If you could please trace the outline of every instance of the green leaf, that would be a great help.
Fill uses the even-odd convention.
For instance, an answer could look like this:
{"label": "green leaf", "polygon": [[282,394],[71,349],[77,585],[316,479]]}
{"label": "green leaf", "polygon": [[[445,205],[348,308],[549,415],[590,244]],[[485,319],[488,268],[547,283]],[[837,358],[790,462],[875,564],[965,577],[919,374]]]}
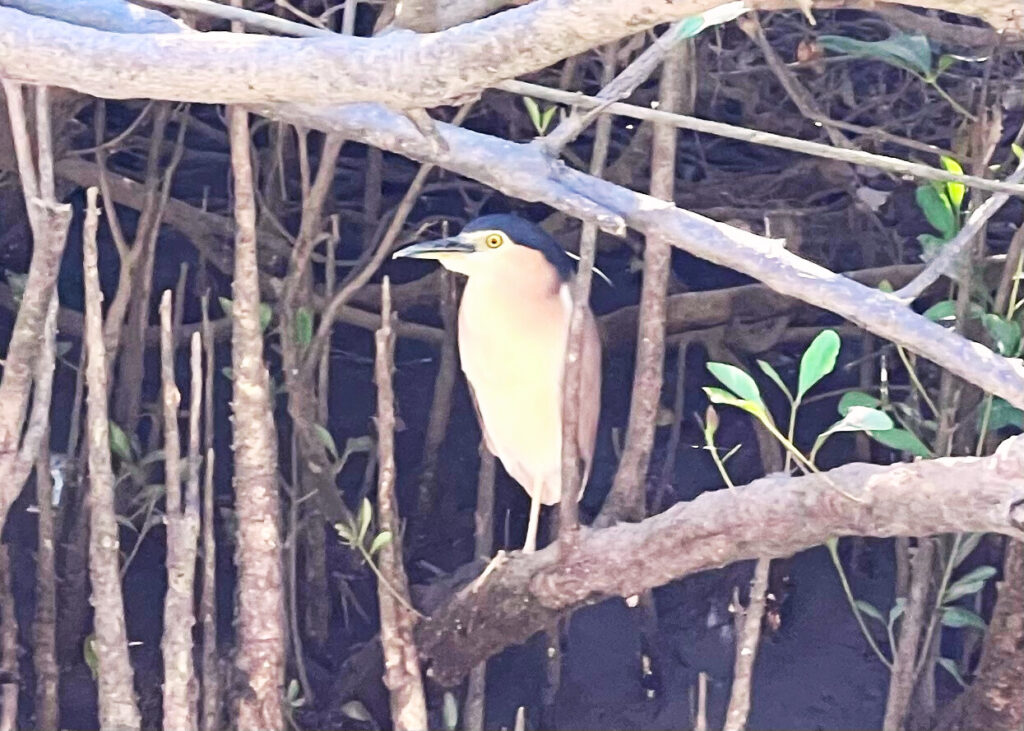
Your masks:
{"label": "green leaf", "polygon": [[947,299],[938,302],[927,309],[923,314],[924,317],[934,322],[951,321],[955,320],[957,305],[955,300]]}
{"label": "green leaf", "polygon": [[996,575],[997,571],[995,567],[988,565],[983,565],[974,569],[958,579],[957,583],[962,582],[967,582],[986,581]]}
{"label": "green leaf", "polygon": [[1024,147],[1017,143],[1011,143],[1011,149],[1013,153],[1019,161],[1024,160]]}
{"label": "green leaf", "polygon": [[372,716],[363,704],[357,700],[353,700],[347,702],[340,707],[341,713],[351,719],[366,723],[372,722]]}
{"label": "green leaf", "polygon": [[936,64],[936,75],[941,74],[957,61],[955,56],[948,54],[942,54],[939,58]]}
{"label": "green leaf", "polygon": [[308,347],[311,342],[313,334],[313,316],[311,311],[308,307],[302,306],[296,311],[295,328],[295,336],[297,344],[303,348]]}
{"label": "green leaf", "polygon": [[793,400],[793,396],[776,370],[773,366],[765,361],[758,359],[756,362],[760,368],[783,392],[792,403]]}
{"label": "green leaf", "polygon": [[373,555],[389,543],[390,543],[393,537],[392,532],[388,530],[385,530],[375,536],[368,551],[370,555]]}
{"label": "green leaf", "polygon": [[932,456],[930,449],[913,433],[901,428],[880,431],[869,431],[868,433],[872,438],[886,446],[899,451],[904,451],[917,456],[925,458]]}
{"label": "green leaf", "polygon": [[937,659],[937,664],[948,672],[960,686],[966,688],[967,685],[960,673],[957,663],[949,658],[941,657]]}
{"label": "green leaf", "polygon": [[915,196],[917,203],[931,226],[939,232],[945,240],[950,240],[957,232],[957,221],[950,200],[945,194],[938,191],[930,185],[922,185],[917,188]]}
{"label": "green leaf", "polygon": [[996,314],[986,313],[981,317],[982,323],[996,345],[996,349],[1002,356],[1013,357],[1019,355],[1021,342],[1021,331],[1020,324],[1015,321],[1008,321]]}
{"label": "green leaf", "polygon": [[85,639],[83,645],[83,658],[91,673],[94,681],[98,678],[99,666],[98,656],[95,649],[95,634],[91,633]]}
{"label": "green leaf", "polygon": [[[966,188],[963,183],[951,181],[945,182],[945,191],[955,211],[960,211]],[[954,159],[948,156],[942,155],[940,158],[941,163],[947,171],[956,174],[963,175],[964,171],[960,164]]]}
{"label": "green leaf", "polygon": [[726,363],[710,362],[707,365],[708,370],[724,385],[734,394],[745,400],[755,403],[763,407],[763,401],[758,388],[751,376],[738,367]]}
{"label": "green leaf", "polygon": [[449,691],[445,691],[443,698],[443,723],[446,731],[455,731],[458,725],[459,713],[458,704],[454,695]]}
{"label": "green leaf", "polygon": [[965,534],[960,543],[957,551],[953,559],[953,568],[957,567],[972,553],[979,543],[984,534],[980,533],[973,533]]}
{"label": "green leaf", "polygon": [[843,394],[838,403],[838,412],[844,416],[852,407],[857,406],[869,408],[873,408],[878,407],[881,403],[880,399],[864,392],[856,391],[850,391]]}
{"label": "green leaf", "polygon": [[820,45],[826,49],[859,57],[875,59],[925,75],[932,71],[932,51],[928,40],[924,35],[896,33],[882,41],[864,41],[843,36],[822,35],[817,38]]}
{"label": "green leaf", "polygon": [[523,97],[523,103],[529,118],[536,130],[540,133],[540,111],[536,101],[529,97]]}
{"label": "green leaf", "polygon": [[894,428],[891,417],[883,411],[865,406],[854,405],[849,407],[844,417],[826,430],[830,433],[837,432],[882,431],[887,431]]}
{"label": "green leaf", "polygon": [[[1002,398],[994,397],[988,418],[988,429],[993,432],[1006,427],[1015,427],[1019,429],[1024,429],[1024,412],[1010,404]],[[980,405],[978,416],[978,429],[980,430],[985,411],[983,401]]]}
{"label": "green leaf", "polygon": [[551,106],[544,110],[540,117],[541,134],[546,133],[552,119],[557,110],[557,106]]}
{"label": "green leaf", "polygon": [[233,381],[233,370],[230,366],[226,366],[221,368],[221,373],[228,381]]}
{"label": "green leaf", "polygon": [[313,427],[316,435],[334,460],[338,460],[338,454],[335,442],[332,435],[330,433],[326,428],[318,424],[314,424]]}
{"label": "green leaf", "polygon": [[359,519],[358,517],[359,528],[357,536],[357,542],[361,544],[372,522],[373,512],[372,506],[369,500],[364,497],[360,506]]}
{"label": "green leaf", "polygon": [[885,621],[878,609],[868,602],[863,600],[856,600],[855,604],[861,613],[884,624]]}
{"label": "green leaf", "polygon": [[963,597],[976,594],[984,589],[985,581],[968,582],[958,581],[948,587],[946,591],[943,595],[942,604],[950,604]]}
{"label": "green leaf", "polygon": [[961,607],[944,607],[942,611],[942,625],[953,628],[972,627],[984,631],[987,629],[987,625],[979,615],[968,609]]}
{"label": "green leaf", "polygon": [[705,387],[703,389],[712,403],[734,406],[743,410],[751,414],[760,419],[766,417],[767,413],[763,404],[755,403],[735,396],[729,392],[723,389],[711,387]]}
{"label": "green leaf", "polygon": [[231,299],[223,297],[218,297],[218,301],[221,307],[224,314],[228,317],[232,317],[233,311],[233,302]]}
{"label": "green leaf", "polygon": [[266,331],[273,317],[273,309],[268,303],[260,303],[259,308],[259,322],[261,331]]}
{"label": "green leaf", "polygon": [[906,604],[906,599],[903,597],[898,597],[889,612],[888,621],[888,625],[891,627],[896,620],[903,614]]}
{"label": "green leaf", "polygon": [[350,544],[354,544],[354,533],[351,526],[339,522],[334,524],[334,527],[339,536],[346,542]]}
{"label": "green leaf", "polygon": [[799,371],[798,385],[796,399],[800,400],[807,391],[834,369],[839,351],[841,342],[837,333],[830,329],[821,332],[812,342],[802,356]]}
{"label": "green leaf", "polygon": [[880,291],[887,293],[891,293],[895,292],[895,289],[891,282],[887,279],[882,279],[879,283],[877,287]]}
{"label": "green leaf", "polygon": [[131,462],[134,458],[130,440],[128,436],[118,424],[112,420],[108,420],[109,440],[109,446],[111,451],[122,460],[126,462]]}
{"label": "green leaf", "polygon": [[681,21],[676,36],[679,40],[694,37],[706,28],[726,23],[735,19],[750,10],[744,2],[726,2],[702,14],[688,17]]}
{"label": "green leaf", "polygon": [[705,26],[704,18],[700,15],[696,15],[687,17],[681,20],[677,34],[677,38],[682,39],[690,38],[696,36]]}

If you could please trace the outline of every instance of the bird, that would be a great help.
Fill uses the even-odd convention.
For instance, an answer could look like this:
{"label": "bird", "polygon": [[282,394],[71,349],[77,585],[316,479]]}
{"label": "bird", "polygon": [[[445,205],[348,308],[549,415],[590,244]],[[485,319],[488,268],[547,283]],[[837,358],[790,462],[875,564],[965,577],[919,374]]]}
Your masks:
{"label": "bird", "polygon": [[[457,339],[462,370],[468,383],[487,449],[501,461],[505,469],[525,490],[532,501],[523,553],[535,552],[541,505],[557,505],[562,495],[561,474],[563,375],[573,301],[572,279],[575,269],[572,257],[542,227],[517,215],[504,213],[483,215],[467,223],[458,235],[414,244],[394,252],[393,258],[435,259],[448,270],[468,276],[458,312]],[[595,316],[585,303],[580,361],[579,417],[577,447],[582,466],[579,500],[589,478],[596,443],[601,387],[601,344]]]}

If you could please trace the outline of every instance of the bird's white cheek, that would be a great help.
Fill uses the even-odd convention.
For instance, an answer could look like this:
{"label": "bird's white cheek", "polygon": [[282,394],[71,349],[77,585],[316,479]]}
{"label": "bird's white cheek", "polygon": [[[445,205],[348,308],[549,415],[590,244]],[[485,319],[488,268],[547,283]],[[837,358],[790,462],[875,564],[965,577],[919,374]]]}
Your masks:
{"label": "bird's white cheek", "polygon": [[466,275],[472,274],[474,267],[474,262],[471,260],[474,254],[451,254],[438,257],[439,263],[447,269],[454,272]]}

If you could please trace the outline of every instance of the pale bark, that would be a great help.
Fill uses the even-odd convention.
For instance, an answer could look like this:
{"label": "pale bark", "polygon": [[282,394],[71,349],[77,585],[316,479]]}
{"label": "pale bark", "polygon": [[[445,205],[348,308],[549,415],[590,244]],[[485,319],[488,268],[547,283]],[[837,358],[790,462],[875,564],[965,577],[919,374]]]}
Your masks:
{"label": "pale bark", "polygon": [[[9,8],[0,8],[0,75],[25,81],[66,87],[106,98],[148,98],[209,103],[258,103],[266,101],[337,104],[373,100],[399,108],[432,107],[462,99],[502,80],[538,70],[602,44],[725,4],[720,0],[536,0],[530,4],[432,34],[392,33],[371,39],[338,35],[298,39],[216,32],[140,34],[114,33],[58,22]],[[1011,35],[1024,33],[1024,16],[1015,0],[908,0],[903,4],[941,8],[978,16]],[[764,0],[750,3],[752,7],[795,7],[799,1]]]}
{"label": "pale bark", "polygon": [[83,255],[85,272],[88,415],[89,514],[90,518],[89,549],[89,566],[92,591],[90,601],[94,608],[94,648],[98,663],[99,725],[105,729],[139,729],[141,722],[134,691],[134,675],[129,656],[120,574],[119,528],[114,509],[114,478],[109,447],[106,358],[103,343],[102,320],[102,301],[97,264],[96,230],[98,222],[95,187],[87,190],[88,202]]}
{"label": "pale bark", "polygon": [[385,664],[384,682],[389,691],[392,722],[396,731],[418,731],[428,728],[424,691],[414,633],[416,615],[409,609],[411,605],[408,581],[403,562],[401,524],[395,491],[396,469],[394,452],[395,400],[392,382],[394,337],[391,327],[390,300],[386,278],[384,289],[383,325],[376,335],[375,381],[377,388],[377,441],[379,472],[378,491],[379,527],[381,531],[390,531],[392,538],[377,554],[381,578],[377,585],[381,620],[381,635]]}
{"label": "pale bark", "polygon": [[238,697],[237,727],[273,731],[285,727],[281,706],[286,648],[280,537],[278,524],[279,502],[276,477],[277,449],[268,371],[263,361],[263,340],[259,314],[259,280],[256,256],[256,219],[247,112],[234,106],[229,112],[237,232],[232,314],[233,322],[232,343],[235,507],[238,518],[236,561],[238,568],[238,647],[236,664],[247,689]]}
{"label": "pale bark", "polygon": [[[635,367],[624,448],[611,490],[599,519],[604,523],[616,519],[641,520],[646,514],[646,479],[656,428],[656,416],[660,403],[665,354],[666,306],[667,289],[671,270],[672,242],[659,234],[646,236],[643,254],[643,272],[639,308],[639,317]],[[676,164],[677,128],[662,124],[654,124],[650,160],[650,192],[653,197],[670,202],[674,200]],[[677,48],[665,58],[660,79],[659,92],[662,106],[669,112],[681,112],[684,59]]]}
{"label": "pale bark", "polygon": [[448,148],[438,153],[408,119],[376,105],[353,105],[341,108],[263,105],[260,109],[273,118],[335,132],[415,159],[434,160],[439,166],[473,178],[518,199],[542,202],[582,220],[595,222],[601,229],[621,233],[626,225],[648,236],[660,236],[696,256],[758,279],[775,291],[835,312],[874,334],[900,344],[987,391],[1003,397],[1018,407],[1024,407],[1024,363],[1000,356],[979,343],[969,341],[920,316],[887,293],[863,285],[787,251],[780,242],[743,231],[552,162],[538,146],[519,144],[439,123],[435,127]]}
{"label": "pale bark", "polygon": [[53,488],[48,445],[45,440],[36,460],[36,500],[39,508],[38,523],[38,542],[36,554],[37,571],[36,578],[36,610],[33,623],[32,648],[34,668],[36,676],[35,697],[35,725],[41,729],[59,728],[58,692],[59,674],[56,652],[56,623],[57,619],[54,509],[52,499]]}
{"label": "pale bark", "polygon": [[[416,628],[420,657],[431,662],[433,677],[443,684],[455,683],[479,661],[508,646],[522,642],[553,623],[563,613],[612,596],[630,596],[693,573],[748,559],[783,557],[820,544],[833,536],[868,535],[881,537],[975,531],[1024,536],[1024,436],[1005,441],[993,456],[981,458],[944,458],[887,466],[852,463],[826,473],[831,485],[818,476],[767,477],[734,489],[706,493],[636,524],[621,524],[601,530],[581,529],[578,543],[567,553],[551,547],[529,556],[515,555],[492,571],[485,582],[460,592]],[[841,494],[835,487],[857,498],[858,503]],[[460,632],[459,627],[474,627],[471,633]]]}
{"label": "pale bark", "polygon": [[194,335],[192,352],[193,384],[190,405],[190,438],[188,487],[186,497],[182,500],[180,444],[178,421],[180,394],[175,382],[174,353],[171,317],[171,293],[165,291],[160,303],[161,341],[161,373],[163,409],[166,501],[167,591],[164,603],[164,631],[161,645],[164,671],[163,702],[163,721],[166,728],[193,731],[197,728],[197,688],[192,653],[192,628],[195,622],[193,607],[198,515],[197,495],[198,491],[198,421],[199,407],[196,380],[199,376],[199,361],[198,334]]}
{"label": "pale bark", "polygon": [[[56,203],[53,190],[53,164],[47,104],[37,106],[39,150],[38,160],[33,158],[22,89],[5,78],[3,83],[11,124],[11,129],[28,217],[33,236],[33,254],[25,286],[4,361],[3,375],[0,381],[0,528],[4,524],[8,509],[20,492],[32,466],[41,436],[47,424],[48,408],[39,410],[40,417],[25,436],[25,444],[20,444],[32,384],[37,378],[43,355],[53,349],[45,349],[48,335],[52,335],[53,317],[51,307],[71,216],[71,206]],[[49,386],[39,379],[37,396],[45,392],[47,406]]]}

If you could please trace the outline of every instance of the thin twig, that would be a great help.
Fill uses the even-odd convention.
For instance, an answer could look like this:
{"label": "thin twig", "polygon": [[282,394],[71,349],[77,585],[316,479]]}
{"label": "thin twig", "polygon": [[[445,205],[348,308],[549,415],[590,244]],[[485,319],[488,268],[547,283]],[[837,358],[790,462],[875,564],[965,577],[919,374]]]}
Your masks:
{"label": "thin twig", "polygon": [[751,701],[751,689],[755,662],[761,634],[763,616],[765,612],[767,588],[771,561],[766,558],[760,558],[755,565],[748,606],[742,613],[742,619],[739,623],[741,628],[737,637],[732,686],[723,731],[743,731],[746,727]]}
{"label": "thin twig", "polygon": [[0,731],[16,731],[17,726],[19,691],[19,651],[18,640],[19,630],[13,590],[12,568],[10,558],[10,544],[4,542],[0,547],[0,671],[4,675],[0,680]]}
{"label": "thin twig", "polygon": [[[481,439],[479,447],[480,461],[477,491],[477,503],[474,514],[475,534],[475,558],[479,560],[490,561],[493,551],[494,490],[495,486],[496,457],[487,450],[485,440]],[[486,705],[486,677],[487,661],[484,660],[472,668],[469,674],[462,716],[464,731],[483,731]]]}
{"label": "thin twig", "polygon": [[[958,261],[964,252],[986,224],[1010,197],[1008,193],[995,193],[973,211],[961,229],[954,238],[943,244],[941,251],[910,283],[895,292],[894,296],[905,302],[910,303],[918,297],[943,275],[957,278]],[[1024,181],[1024,161],[1021,161],[1016,170],[1005,180],[1009,183]]]}
{"label": "thin twig", "polygon": [[[419,731],[428,727],[424,692],[413,630],[417,615],[405,607],[411,604],[407,578],[402,562],[402,538],[395,492],[396,472],[394,450],[395,406],[392,380],[394,337],[391,327],[392,319],[389,280],[385,278],[382,290],[382,325],[375,335],[376,356],[374,374],[377,391],[378,505],[380,530],[390,532],[391,539],[377,552],[381,577],[378,588],[381,622],[381,635],[385,661],[385,683],[389,690],[392,721],[396,731]],[[392,595],[392,591],[398,592],[398,597]]]}
{"label": "thin twig", "polygon": [[[572,307],[568,329],[563,378],[561,468],[561,492],[559,508],[559,540],[569,547],[575,539],[579,524],[578,503],[585,486],[582,482],[589,473],[593,454],[580,454],[581,429],[591,429],[590,423],[581,424],[583,404],[600,405],[600,388],[594,393],[582,391],[582,373],[584,357],[585,336],[593,329],[592,315],[589,306],[598,230],[594,223],[585,223],[581,230],[578,269],[572,292]],[[611,135],[611,117],[600,117],[596,130],[589,168],[590,174],[602,177],[607,159]],[[602,48],[603,72],[602,83],[608,88],[615,73],[617,44],[613,43]],[[586,460],[586,475],[580,475],[580,456]]]}
{"label": "thin twig", "polygon": [[284,686],[286,648],[280,540],[278,522],[280,513],[277,478],[277,444],[269,375],[263,357],[264,344],[261,326],[256,214],[248,113],[239,107],[228,107],[236,227],[235,264],[232,313],[233,327],[232,337],[234,472],[235,503],[237,515],[237,649],[235,663],[248,685],[246,693],[239,693],[235,722],[239,728],[284,728],[280,689]]}
{"label": "thin twig", "polygon": [[[636,361],[624,449],[611,491],[599,518],[602,524],[615,519],[643,519],[646,509],[645,498],[646,476],[656,428],[655,423],[662,388],[665,348],[666,297],[671,266],[672,246],[665,238],[648,235],[643,255],[644,265],[640,301]],[[651,196],[671,202],[674,198],[677,129],[671,124],[655,123],[653,132],[651,156]],[[664,62],[659,89],[662,104],[669,113],[675,112],[682,102],[682,80],[685,72],[680,54],[676,52],[668,56]]]}
{"label": "thin twig", "polygon": [[[331,298],[322,310],[321,319],[304,359],[301,370],[311,371],[329,340],[335,320],[339,312],[362,286],[366,284],[391,252],[408,217],[417,201],[428,176],[435,166],[430,163],[423,163],[399,204],[383,237],[373,250],[367,247],[361,260],[372,251],[365,263],[356,265],[354,273],[344,280],[340,288]],[[457,112],[451,124],[458,127],[465,119],[473,105],[465,104]]]}
{"label": "thin twig", "polygon": [[134,673],[130,662],[119,566],[119,528],[114,509],[114,482],[109,445],[107,372],[102,330],[102,295],[99,283],[96,236],[98,224],[97,188],[88,188],[83,250],[85,288],[88,407],[89,519],[89,572],[92,589],[91,602],[94,608],[94,650],[98,660],[99,719],[102,728],[138,730],[141,722],[134,694]]}
{"label": "thin twig", "polygon": [[59,668],[56,655],[56,623],[57,619],[56,590],[57,583],[55,560],[56,537],[54,519],[53,486],[47,435],[43,440],[35,461],[36,475],[36,502],[38,506],[38,538],[36,556],[36,607],[32,635],[33,665],[36,677],[35,692],[35,727],[42,729],[60,729],[58,699],[59,681]]}
{"label": "thin twig", "polygon": [[494,87],[515,94],[575,106],[590,108],[602,107],[607,114],[614,114],[738,140],[775,147],[800,153],[872,167],[903,175],[943,182],[959,182],[976,189],[1007,193],[1024,198],[1024,185],[951,172],[930,166],[857,150],[838,149],[828,145],[673,113],[660,109],[651,109],[620,102],[608,103],[595,97],[516,80],[506,80]]}
{"label": "thin twig", "polygon": [[897,646],[894,651],[892,674],[883,723],[883,731],[901,731],[907,715],[917,679],[915,672],[922,628],[928,612],[928,591],[931,579],[934,554],[934,541],[929,538],[921,538],[918,543],[917,552],[913,560],[910,591],[901,621],[901,627]]}
{"label": "thin twig", "polygon": [[[607,71],[610,67],[614,75],[615,57],[604,57],[602,88],[594,97],[608,102],[617,101],[629,96],[654,73],[668,54],[684,39],[680,31],[686,21],[677,21],[614,78],[610,78]],[[586,112],[575,110],[553,130],[540,140],[548,155],[557,156],[567,145],[572,143],[600,114],[604,107],[595,107]],[[606,47],[618,47],[615,42]]]}
{"label": "thin twig", "polygon": [[430,519],[439,508],[437,484],[437,469],[441,454],[441,449],[447,433],[450,419],[453,392],[456,384],[459,360],[457,346],[458,287],[453,274],[444,269],[438,282],[440,290],[440,308],[444,331],[444,338],[441,344],[437,375],[434,381],[433,395],[423,445],[421,465],[419,472],[416,515],[422,520],[433,523]]}
{"label": "thin twig", "polygon": [[[180,396],[175,380],[171,290],[165,290],[160,303],[161,348],[161,375],[165,473],[166,515],[166,560],[168,587],[164,602],[164,630],[161,645],[164,663],[163,714],[165,727],[193,731],[198,727],[192,695],[195,680],[192,659],[193,593],[195,534],[190,535],[182,509],[180,442],[178,419]],[[198,415],[198,403],[189,408]]]}

